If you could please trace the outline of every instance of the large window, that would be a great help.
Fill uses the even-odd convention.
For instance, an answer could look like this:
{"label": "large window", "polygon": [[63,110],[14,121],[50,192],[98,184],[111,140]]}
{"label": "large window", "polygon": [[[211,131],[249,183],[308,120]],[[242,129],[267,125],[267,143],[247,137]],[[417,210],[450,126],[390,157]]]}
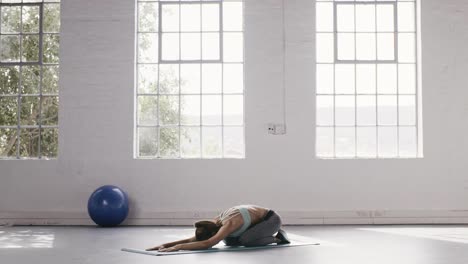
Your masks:
{"label": "large window", "polygon": [[316,70],[316,121],[317,125],[316,148],[317,156],[323,158],[413,158],[422,156],[421,107],[420,72],[418,60],[419,46],[418,30],[419,26],[418,9],[419,1],[411,0],[363,0],[359,1],[349,0],[317,0],[316,8],[317,46],[316,57],[317,61]]}
{"label": "large window", "polygon": [[181,0],[151,1],[138,0],[136,99],[136,139],[135,150],[137,158],[244,158],[244,133],[243,36],[243,2],[223,0],[185,1]]}
{"label": "large window", "polygon": [[0,158],[20,159],[25,158],[47,159],[56,157],[58,146],[58,94],[60,7],[60,0],[2,0],[0,4]]}

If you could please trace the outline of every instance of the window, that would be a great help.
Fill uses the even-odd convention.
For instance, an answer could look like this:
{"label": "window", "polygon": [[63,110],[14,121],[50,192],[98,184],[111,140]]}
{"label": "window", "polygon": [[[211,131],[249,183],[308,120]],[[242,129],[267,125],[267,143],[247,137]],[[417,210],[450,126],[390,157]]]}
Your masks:
{"label": "window", "polygon": [[411,158],[422,157],[421,102],[419,52],[418,7],[419,1],[409,0],[363,0],[359,1],[349,0],[318,0],[316,6],[316,37],[317,42],[316,61],[316,153],[319,158]]}
{"label": "window", "polygon": [[244,112],[243,55],[243,1],[221,0],[187,1],[180,0],[150,1],[138,0],[138,7],[136,97],[136,136],[135,152],[136,158],[244,158]]}
{"label": "window", "polygon": [[2,0],[0,6],[0,157],[7,159],[42,159],[53,158],[57,156],[58,142],[58,91],[59,57],[60,7],[60,0]]}

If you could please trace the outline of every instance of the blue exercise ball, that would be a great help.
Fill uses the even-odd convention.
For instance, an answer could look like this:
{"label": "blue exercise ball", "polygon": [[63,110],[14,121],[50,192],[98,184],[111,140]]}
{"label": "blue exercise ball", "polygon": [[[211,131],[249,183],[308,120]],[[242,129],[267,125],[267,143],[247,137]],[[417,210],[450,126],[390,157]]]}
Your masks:
{"label": "blue exercise ball", "polygon": [[118,225],[123,222],[126,218],[128,214],[129,209],[128,200],[127,194],[123,190],[118,187],[110,185],[106,185],[99,188],[93,192],[88,201],[88,211],[89,215],[94,222],[98,225],[104,227],[113,227]]}

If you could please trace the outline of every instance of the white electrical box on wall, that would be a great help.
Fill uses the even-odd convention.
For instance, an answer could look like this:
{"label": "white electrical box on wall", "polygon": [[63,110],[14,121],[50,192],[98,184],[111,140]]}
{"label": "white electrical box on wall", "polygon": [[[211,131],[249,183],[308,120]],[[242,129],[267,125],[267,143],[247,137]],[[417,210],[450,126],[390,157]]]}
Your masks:
{"label": "white electrical box on wall", "polygon": [[269,123],[267,126],[268,134],[275,135],[282,135],[286,134],[286,126],[285,124],[281,124]]}

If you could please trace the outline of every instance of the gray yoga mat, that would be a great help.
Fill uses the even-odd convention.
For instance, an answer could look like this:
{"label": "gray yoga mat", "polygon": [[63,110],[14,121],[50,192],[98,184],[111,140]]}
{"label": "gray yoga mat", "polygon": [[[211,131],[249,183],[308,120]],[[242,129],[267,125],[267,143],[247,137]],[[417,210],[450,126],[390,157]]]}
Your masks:
{"label": "gray yoga mat", "polygon": [[316,245],[320,245],[320,243],[314,242],[302,242],[294,241],[290,244],[276,245],[270,245],[258,247],[235,247],[219,246],[204,250],[181,251],[171,252],[146,251],[144,250],[128,248],[122,248],[122,251],[141,254],[156,256],[164,256],[175,255],[190,254],[207,253],[224,252],[241,251],[245,251],[260,250],[277,248],[292,247],[309,246]]}

